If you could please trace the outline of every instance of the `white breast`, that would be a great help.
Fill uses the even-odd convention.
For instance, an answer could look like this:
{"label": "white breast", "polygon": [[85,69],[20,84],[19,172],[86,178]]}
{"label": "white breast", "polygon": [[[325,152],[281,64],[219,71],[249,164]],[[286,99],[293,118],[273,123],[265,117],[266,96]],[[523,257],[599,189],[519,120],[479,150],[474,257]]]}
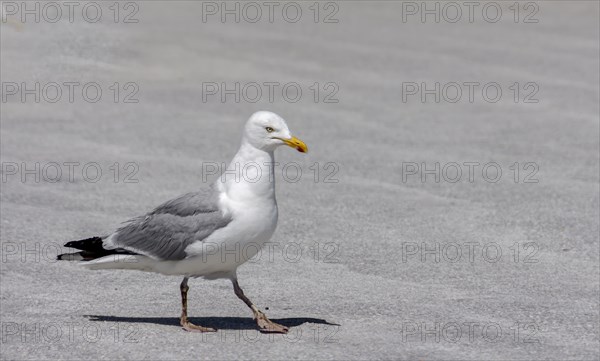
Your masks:
{"label": "white breast", "polygon": [[[204,274],[212,272],[231,272],[259,252],[265,243],[269,241],[277,226],[278,211],[275,196],[275,190],[273,172],[273,154],[253,148],[243,144],[227,170],[229,176],[223,181],[218,179],[216,186],[220,193],[219,206],[224,215],[232,218],[231,222],[224,227],[214,232],[203,241],[194,243],[186,248],[186,252],[195,265],[197,274]],[[247,170],[237,178],[230,173],[236,170]],[[258,171],[249,174],[247,169]],[[245,167],[250,163],[253,167]]]}

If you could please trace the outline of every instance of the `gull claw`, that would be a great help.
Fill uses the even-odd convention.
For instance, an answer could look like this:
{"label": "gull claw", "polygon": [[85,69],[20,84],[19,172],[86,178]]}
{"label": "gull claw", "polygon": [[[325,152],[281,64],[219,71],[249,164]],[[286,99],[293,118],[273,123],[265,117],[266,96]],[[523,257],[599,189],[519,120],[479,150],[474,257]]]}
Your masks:
{"label": "gull claw", "polygon": [[257,324],[261,333],[279,333],[284,334],[288,333],[289,329],[288,327],[278,324],[268,319],[265,313],[259,312],[255,317]]}
{"label": "gull claw", "polygon": [[188,321],[182,321],[181,324],[182,328],[186,331],[191,332],[198,332],[202,333],[207,332],[216,332],[217,330],[213,328],[195,325]]}

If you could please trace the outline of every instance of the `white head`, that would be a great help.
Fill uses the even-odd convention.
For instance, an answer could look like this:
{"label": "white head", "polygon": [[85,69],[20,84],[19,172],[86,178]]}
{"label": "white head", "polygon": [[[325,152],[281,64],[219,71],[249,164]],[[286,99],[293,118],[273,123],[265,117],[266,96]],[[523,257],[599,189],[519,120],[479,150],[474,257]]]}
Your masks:
{"label": "white head", "polygon": [[244,137],[250,144],[259,149],[266,151],[272,151],[279,146],[284,144],[296,149],[300,152],[307,152],[307,145],[299,139],[292,136],[290,131],[284,119],[274,113],[266,111],[260,111],[253,114],[246,123],[244,131]]}

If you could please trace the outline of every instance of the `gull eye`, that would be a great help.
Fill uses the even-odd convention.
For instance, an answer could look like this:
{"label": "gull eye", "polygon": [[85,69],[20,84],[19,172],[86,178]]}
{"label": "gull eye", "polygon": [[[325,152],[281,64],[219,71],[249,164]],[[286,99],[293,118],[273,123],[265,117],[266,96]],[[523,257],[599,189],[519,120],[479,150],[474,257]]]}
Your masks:
{"label": "gull eye", "polygon": [[271,127],[267,127],[265,128],[268,133],[271,133],[275,130]]}

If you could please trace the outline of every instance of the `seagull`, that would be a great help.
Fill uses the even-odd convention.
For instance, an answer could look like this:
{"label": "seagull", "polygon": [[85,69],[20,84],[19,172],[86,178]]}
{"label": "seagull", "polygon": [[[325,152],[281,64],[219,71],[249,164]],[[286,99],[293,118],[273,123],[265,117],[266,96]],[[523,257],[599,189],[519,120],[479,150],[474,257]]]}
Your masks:
{"label": "seagull", "polygon": [[237,268],[255,255],[274,233],[278,218],[278,209],[275,195],[274,172],[274,150],[282,145],[287,145],[303,153],[307,152],[307,144],[292,135],[284,119],[272,112],[260,111],[252,114],[245,125],[239,150],[221,176],[211,185],[196,192],[188,193],[166,202],[144,215],[131,219],[113,233],[106,236],[68,242],[63,246],[78,249],[78,252],[58,255],[59,260],[76,261],[86,268],[94,270],[111,269],[125,269],[184,276],[180,286],[182,305],[180,324],[184,330],[192,332],[215,332],[216,329],[193,324],[188,319],[187,306],[188,279],[201,277],[208,280],[221,279],[230,279],[235,293],[252,311],[259,330],[266,333],[287,333],[288,328],[272,321],[247,298],[237,281]]}

